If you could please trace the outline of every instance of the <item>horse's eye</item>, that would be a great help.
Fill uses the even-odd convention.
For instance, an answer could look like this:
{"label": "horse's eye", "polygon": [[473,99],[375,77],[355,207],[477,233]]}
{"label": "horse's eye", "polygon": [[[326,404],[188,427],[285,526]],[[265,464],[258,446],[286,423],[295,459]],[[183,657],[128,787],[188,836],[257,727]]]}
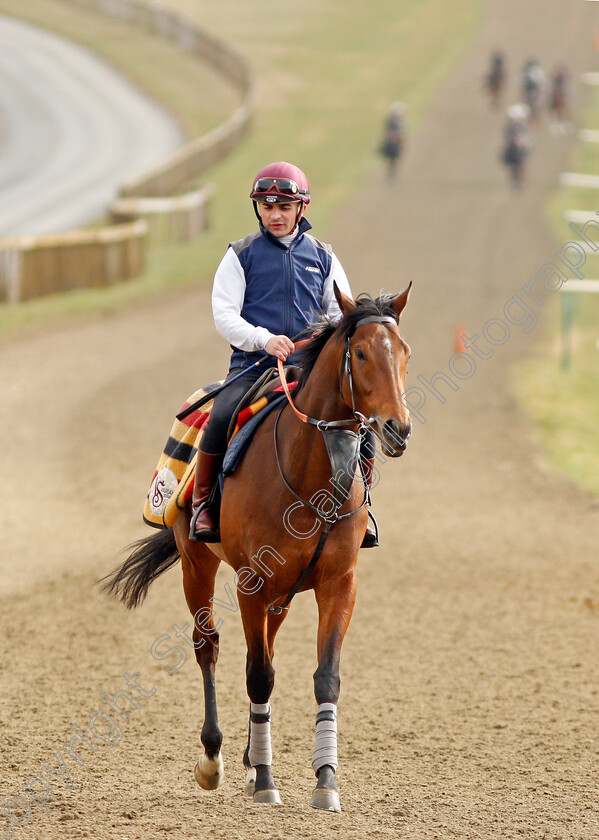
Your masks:
{"label": "horse's eye", "polygon": [[357,359],[361,360],[365,360],[365,356],[363,352],[359,347],[355,351],[355,355]]}

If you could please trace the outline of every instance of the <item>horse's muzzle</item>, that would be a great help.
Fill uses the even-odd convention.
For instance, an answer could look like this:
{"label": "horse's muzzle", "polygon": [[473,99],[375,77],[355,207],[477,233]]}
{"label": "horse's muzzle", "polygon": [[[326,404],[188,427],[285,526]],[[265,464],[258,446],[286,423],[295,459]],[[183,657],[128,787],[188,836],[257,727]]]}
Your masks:
{"label": "horse's muzzle", "polygon": [[383,453],[391,457],[400,457],[405,451],[412,429],[411,422],[403,423],[397,420],[391,419],[385,422],[381,430],[380,439]]}

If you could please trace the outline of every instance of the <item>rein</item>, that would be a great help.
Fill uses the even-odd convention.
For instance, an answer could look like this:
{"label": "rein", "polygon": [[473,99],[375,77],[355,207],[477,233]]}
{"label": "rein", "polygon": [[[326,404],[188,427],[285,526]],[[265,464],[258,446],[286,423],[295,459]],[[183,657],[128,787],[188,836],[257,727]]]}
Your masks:
{"label": "rein", "polygon": [[[181,421],[210,401],[214,399],[217,395],[228,387],[234,382],[246,374],[249,370],[260,367],[271,356],[265,355],[248,367],[243,369],[236,375],[226,380],[220,385],[211,390],[177,414],[176,419]],[[291,339],[295,344],[296,349],[301,349],[301,347],[308,343],[310,339],[305,339],[296,342],[297,339],[307,331],[303,330]]]}
{"label": "rein", "polygon": [[[347,376],[351,395],[353,418],[327,421],[311,417],[297,409],[294,403],[287,383],[282,361],[278,358],[277,365],[283,389],[290,407],[301,422],[316,426],[326,439],[326,432],[337,432],[344,434],[343,430],[358,424],[359,430],[356,436],[361,436],[365,429],[373,425],[377,419],[373,417],[368,418],[357,410],[355,404],[350,343],[351,336],[347,335],[344,344],[344,354],[339,376],[339,390],[342,394],[343,375]],[[335,510],[330,516],[324,516],[322,511],[304,499],[291,487],[284,474],[280,461],[277,443],[277,431],[279,420],[285,406],[282,407],[277,416],[274,426],[274,447],[276,460],[280,476],[287,490],[302,504],[317,515],[324,523],[319,539],[309,564],[289,591],[282,604],[278,606],[270,604],[268,608],[269,612],[278,615],[289,608],[290,603],[314,568],[324,548],[327,539],[334,525],[339,521],[355,514],[369,502],[369,493],[366,485],[363,502],[358,507],[340,516]],[[360,326],[367,323],[390,323],[397,326],[397,322],[392,316],[368,316],[358,320],[352,333]],[[335,475],[335,469],[331,459],[332,471]],[[328,445],[327,451],[331,457]],[[345,434],[352,434],[347,430]]]}

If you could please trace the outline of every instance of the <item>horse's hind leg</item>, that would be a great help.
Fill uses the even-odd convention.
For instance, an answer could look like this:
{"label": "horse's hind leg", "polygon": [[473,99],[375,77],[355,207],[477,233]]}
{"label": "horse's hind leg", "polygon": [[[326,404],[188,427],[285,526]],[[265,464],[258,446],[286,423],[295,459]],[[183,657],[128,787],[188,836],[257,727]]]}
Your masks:
{"label": "horse's hind leg", "polygon": [[194,620],[193,639],[196,658],[202,672],[204,690],[205,716],[200,738],[205,752],[199,758],[194,770],[195,779],[201,787],[208,790],[217,788],[223,777],[223,763],[221,755],[222,735],[218,722],[215,683],[215,670],[219,648],[219,637],[218,630],[214,623],[210,600],[214,594],[215,577],[220,561],[205,545],[198,543],[191,546],[186,541],[181,547],[184,591],[187,603]]}
{"label": "horse's hind leg", "polygon": [[341,648],[354,606],[356,594],[356,575],[354,567],[343,579],[320,583],[315,590],[319,613],[318,644],[318,667],[314,675],[315,696],[318,706],[316,721],[316,736],[312,765],[317,777],[317,783],[310,803],[312,807],[329,811],[341,812],[335,777],[337,766],[337,705],[340,689],[339,667]]}

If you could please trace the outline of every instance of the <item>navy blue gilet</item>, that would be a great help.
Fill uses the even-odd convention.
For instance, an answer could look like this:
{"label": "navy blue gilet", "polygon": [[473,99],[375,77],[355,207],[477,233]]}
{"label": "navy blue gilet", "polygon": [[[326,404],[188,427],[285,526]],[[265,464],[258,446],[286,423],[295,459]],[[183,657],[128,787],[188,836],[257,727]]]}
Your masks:
{"label": "navy blue gilet", "polygon": [[[305,233],[312,228],[307,219],[301,218],[298,234],[289,246],[284,245],[260,224],[260,231],[230,244],[243,268],[246,284],[244,300],[240,315],[250,324],[265,328],[275,335],[286,335],[291,339],[316,320],[324,311],[323,294],[325,281],[331,270],[332,254],[330,246]],[[264,351],[248,352],[232,347],[231,369],[249,366],[264,356]],[[261,366],[266,367],[277,364],[273,356]]]}

